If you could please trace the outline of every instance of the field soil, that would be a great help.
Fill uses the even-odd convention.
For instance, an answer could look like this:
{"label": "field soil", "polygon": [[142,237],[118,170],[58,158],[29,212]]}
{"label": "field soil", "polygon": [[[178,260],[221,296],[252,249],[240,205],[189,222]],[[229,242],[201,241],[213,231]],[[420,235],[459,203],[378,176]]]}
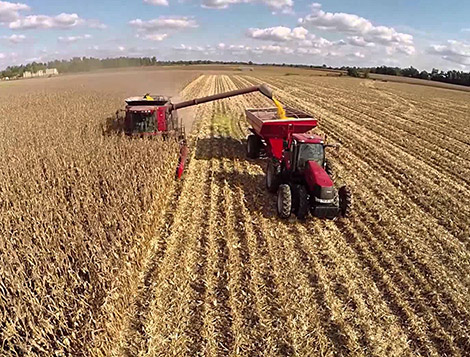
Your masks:
{"label": "field soil", "polygon": [[[126,249],[115,250],[124,263],[90,251],[107,263],[104,270],[121,271],[114,281],[103,273],[102,299],[87,296],[86,303],[95,305],[97,324],[77,316],[82,330],[72,328],[66,313],[60,330],[52,329],[58,321],[47,314],[47,284],[43,293],[32,285],[26,273],[32,269],[28,262],[0,253],[2,269],[22,271],[22,278],[1,291],[3,301],[12,301],[0,316],[6,317],[2,337],[10,351],[20,343],[22,352],[34,341],[35,351],[81,352],[86,355],[166,356],[334,356],[338,355],[377,356],[466,356],[470,350],[470,138],[470,93],[423,86],[317,75],[307,71],[294,73],[256,70],[252,72],[201,73],[188,71],[180,77],[180,98],[189,99],[267,82],[282,103],[309,112],[320,120],[317,132],[328,137],[329,142],[340,142],[342,147],[328,152],[339,185],[346,184],[352,188],[354,200],[351,218],[332,220],[280,220],[275,213],[275,196],[266,192],[264,181],[266,159],[246,160],[245,148],[248,126],[243,114],[244,108],[273,106],[258,93],[197,106],[189,140],[191,149],[189,165],[182,181],[171,181],[174,166],[157,164],[152,174],[143,175],[152,165],[143,158],[160,153],[159,160],[175,160],[175,146],[164,156],[159,142],[128,143],[124,138],[102,137],[101,142],[130,155],[112,156],[118,166],[133,161],[130,149],[138,149],[144,164],[131,167],[146,183],[145,190],[129,191],[124,197],[129,205],[144,192],[154,192],[136,215],[119,218],[117,199],[113,218],[123,223],[141,216],[127,232],[125,243],[137,249],[130,258]],[[114,99],[103,107],[107,113],[120,104],[114,88],[119,78],[107,73],[110,89],[101,79],[89,82],[78,76],[73,80],[100,94],[85,96],[75,107],[81,114],[78,129],[99,111],[98,100],[109,92]],[[15,178],[4,159],[0,167],[9,184],[0,186],[0,193],[12,198],[20,192],[13,184]],[[53,111],[53,103],[76,93],[49,94],[45,88],[39,103],[49,100],[48,117],[58,117],[67,110]],[[41,334],[31,327],[32,318],[21,304],[34,306],[49,334]],[[25,239],[19,243],[27,259],[26,248],[35,249],[38,239]],[[108,248],[121,242],[120,234],[107,236]],[[100,259],[93,258],[89,264],[83,258],[80,268],[86,270],[92,264],[99,267]],[[19,205],[15,214],[27,217],[29,206]],[[6,240],[13,217],[2,220]],[[17,103],[40,96],[39,92],[17,97]],[[76,331],[87,331],[88,344],[76,336]],[[57,236],[65,234],[60,225],[47,233]],[[15,247],[2,242],[2,252],[14,252]],[[107,165],[99,174],[118,176]],[[19,147],[21,142],[11,139],[3,147]],[[58,159],[68,162],[74,157],[68,151]],[[35,225],[35,237],[45,233],[41,225]],[[54,330],[62,333],[60,342],[54,341]],[[44,169],[38,153],[37,173]],[[84,237],[97,235],[94,230],[85,230]],[[3,118],[13,115],[11,110],[3,109]],[[24,319],[12,318],[20,310]],[[78,300],[82,290],[72,290]],[[52,86],[60,93],[63,84]],[[79,235],[68,238],[79,243]],[[88,279],[81,272],[76,279]],[[85,309],[85,302],[74,308]],[[7,281],[2,273],[2,286]]]}

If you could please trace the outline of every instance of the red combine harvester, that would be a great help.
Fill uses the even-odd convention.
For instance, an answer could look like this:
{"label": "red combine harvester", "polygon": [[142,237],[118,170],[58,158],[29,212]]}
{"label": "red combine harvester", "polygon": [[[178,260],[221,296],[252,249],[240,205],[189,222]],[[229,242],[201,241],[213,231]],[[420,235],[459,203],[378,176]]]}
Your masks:
{"label": "red combine harvester", "polygon": [[[208,102],[259,91],[268,98],[272,98],[272,91],[265,85],[260,85],[199,98],[177,103],[172,103],[169,97],[158,95],[153,95],[147,94],[140,97],[132,97],[125,100],[126,104],[125,110],[124,127],[125,134],[129,136],[145,137],[154,136],[161,136],[165,138],[177,138],[180,142],[180,157],[176,172],[176,176],[179,180],[183,174],[188,156],[188,150],[183,123],[178,119],[177,110],[188,107]],[[119,111],[115,114],[119,117]]]}
{"label": "red combine harvester", "polygon": [[307,114],[290,108],[285,108],[288,119],[276,119],[276,108],[268,108],[264,109],[246,109],[246,115],[247,119],[252,128],[247,140],[247,156],[254,159],[259,157],[263,150],[269,160],[266,171],[266,186],[269,192],[277,193],[277,212],[280,217],[286,219],[293,213],[300,219],[304,219],[310,211],[313,216],[331,219],[340,216],[347,216],[351,208],[351,192],[347,186],[343,186],[336,190],[333,181],[326,171],[331,172],[325,157],[325,148],[330,147],[337,147],[337,145],[329,145],[325,143],[323,138],[317,135],[306,133],[316,127],[318,122]]}

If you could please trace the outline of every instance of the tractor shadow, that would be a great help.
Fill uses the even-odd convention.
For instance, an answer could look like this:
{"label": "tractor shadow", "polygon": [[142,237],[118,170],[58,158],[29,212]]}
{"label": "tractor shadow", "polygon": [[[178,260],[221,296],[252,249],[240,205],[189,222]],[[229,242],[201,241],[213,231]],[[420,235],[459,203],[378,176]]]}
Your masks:
{"label": "tractor shadow", "polygon": [[235,193],[235,197],[241,196],[237,193],[241,193],[244,205],[249,212],[260,214],[265,218],[274,219],[277,217],[275,206],[276,202],[276,196],[268,192],[265,187],[265,178],[264,174],[250,174],[245,172],[231,171],[218,171],[215,175],[215,179],[222,185],[226,182],[230,190]]}

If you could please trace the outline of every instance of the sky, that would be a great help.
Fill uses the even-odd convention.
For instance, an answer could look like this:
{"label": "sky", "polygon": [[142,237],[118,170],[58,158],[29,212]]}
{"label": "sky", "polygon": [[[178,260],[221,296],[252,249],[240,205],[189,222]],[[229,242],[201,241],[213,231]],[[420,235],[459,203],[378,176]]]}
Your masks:
{"label": "sky", "polygon": [[189,60],[201,59],[285,63],[337,66],[375,66],[382,65],[406,67],[411,66],[429,71],[434,67],[444,70],[452,69],[470,71],[470,0],[325,0],[320,3],[301,0],[82,0],[24,0],[17,2],[0,1],[0,68],[37,61],[44,62],[55,59],[68,59],[75,56],[90,56],[100,58],[124,56],[154,56],[161,60]]}

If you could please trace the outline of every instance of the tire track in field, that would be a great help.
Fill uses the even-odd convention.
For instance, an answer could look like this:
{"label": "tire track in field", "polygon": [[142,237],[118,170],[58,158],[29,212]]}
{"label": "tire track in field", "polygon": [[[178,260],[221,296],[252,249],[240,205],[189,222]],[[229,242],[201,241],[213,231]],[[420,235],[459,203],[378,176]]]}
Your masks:
{"label": "tire track in field", "polygon": [[176,185],[174,191],[171,195],[172,197],[169,206],[163,216],[162,228],[160,232],[158,241],[154,244],[153,251],[146,265],[145,272],[143,278],[143,285],[139,289],[135,304],[136,306],[134,315],[130,322],[130,326],[129,337],[127,335],[124,354],[128,356],[132,356],[137,354],[139,350],[145,350],[148,337],[145,331],[144,324],[148,317],[150,301],[154,298],[155,291],[152,282],[161,264],[167,248],[167,241],[163,238],[168,236],[174,221],[174,213],[178,204],[178,198],[181,191],[181,185]]}
{"label": "tire track in field", "polygon": [[[268,247],[265,235],[260,227],[252,222],[250,202],[256,193],[246,193],[253,187],[251,183],[252,175],[247,171],[248,165],[244,148],[241,143],[237,142],[232,145],[235,159],[233,168],[237,176],[228,182],[239,198],[235,203],[239,208],[235,210],[238,221],[249,238],[245,245],[256,263],[253,277],[255,282],[257,304],[260,311],[260,327],[267,326],[262,329],[260,342],[263,355],[289,355],[293,354],[292,340],[287,331],[287,319],[280,300],[279,285],[273,274],[274,267],[272,262],[271,253]],[[235,101],[231,101],[226,111],[231,113],[232,120],[243,119],[238,113],[246,107],[240,103],[245,103],[244,97],[240,97]],[[226,77],[227,89],[232,90],[238,88],[230,78]],[[271,345],[265,343],[269,340],[273,341]],[[238,134],[231,132],[231,136]]]}

